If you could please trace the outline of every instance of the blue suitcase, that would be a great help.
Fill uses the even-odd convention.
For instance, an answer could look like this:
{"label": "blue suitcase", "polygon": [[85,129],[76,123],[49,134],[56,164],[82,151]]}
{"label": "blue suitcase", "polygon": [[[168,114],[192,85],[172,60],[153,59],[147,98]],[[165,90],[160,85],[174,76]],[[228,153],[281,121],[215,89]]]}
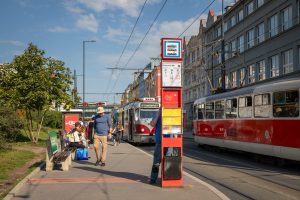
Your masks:
{"label": "blue suitcase", "polygon": [[76,153],[76,159],[79,160],[88,160],[88,149],[86,148],[82,149],[84,148],[77,148]]}

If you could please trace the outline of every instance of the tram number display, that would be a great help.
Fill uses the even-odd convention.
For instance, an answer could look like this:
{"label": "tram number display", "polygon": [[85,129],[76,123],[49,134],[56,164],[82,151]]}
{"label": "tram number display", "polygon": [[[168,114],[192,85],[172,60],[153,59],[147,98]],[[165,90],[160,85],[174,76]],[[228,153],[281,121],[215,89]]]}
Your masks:
{"label": "tram number display", "polygon": [[159,108],[159,104],[155,103],[152,104],[148,103],[141,103],[140,107],[143,108]]}

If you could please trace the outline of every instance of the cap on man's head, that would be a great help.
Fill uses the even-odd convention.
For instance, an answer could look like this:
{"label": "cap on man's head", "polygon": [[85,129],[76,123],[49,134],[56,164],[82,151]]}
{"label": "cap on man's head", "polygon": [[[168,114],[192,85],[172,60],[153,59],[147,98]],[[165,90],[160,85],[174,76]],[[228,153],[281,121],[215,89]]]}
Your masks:
{"label": "cap on man's head", "polygon": [[102,107],[98,107],[97,109],[97,113],[98,113],[101,114],[99,113],[104,113],[104,108]]}

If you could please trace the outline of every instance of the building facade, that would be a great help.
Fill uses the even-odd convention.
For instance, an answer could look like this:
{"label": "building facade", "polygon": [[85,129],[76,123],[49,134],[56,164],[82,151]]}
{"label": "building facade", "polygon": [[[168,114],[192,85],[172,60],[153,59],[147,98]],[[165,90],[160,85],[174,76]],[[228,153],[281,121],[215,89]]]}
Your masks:
{"label": "building facade", "polygon": [[[206,43],[216,43],[215,48],[209,54],[217,55],[213,60],[213,80],[214,88],[221,88],[223,78],[225,81],[225,89],[228,90],[256,84],[278,78],[292,75],[299,72],[300,68],[299,56],[300,52],[300,35],[299,16],[300,5],[299,0],[274,1],[270,0],[240,0],[231,6],[227,7],[226,11],[223,16],[218,18],[214,23],[207,27],[206,33]],[[222,38],[224,38],[224,46],[222,52]],[[220,29],[223,31],[224,37],[220,34]],[[221,74],[224,69],[224,75]],[[222,23],[224,28],[222,29]]]}
{"label": "building facade", "polygon": [[192,128],[193,108],[193,104],[195,100],[201,97],[207,96],[209,93],[208,86],[208,82],[204,59],[203,55],[204,47],[203,43],[204,37],[204,33],[206,26],[206,20],[200,20],[200,24],[199,33],[195,36],[193,36],[187,41],[185,37],[183,44],[183,101],[183,105],[185,117],[185,122],[187,130]]}

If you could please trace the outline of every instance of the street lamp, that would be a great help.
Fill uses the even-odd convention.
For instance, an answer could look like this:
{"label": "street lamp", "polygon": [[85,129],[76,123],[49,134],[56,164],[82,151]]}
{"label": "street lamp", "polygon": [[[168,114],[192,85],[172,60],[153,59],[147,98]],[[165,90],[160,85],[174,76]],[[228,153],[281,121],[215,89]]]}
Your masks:
{"label": "street lamp", "polygon": [[83,105],[82,103],[83,107],[83,117],[82,119],[84,123],[85,117],[85,104],[84,106],[85,102],[85,43],[92,42],[97,42],[94,40],[85,40],[87,41],[83,41]]}

